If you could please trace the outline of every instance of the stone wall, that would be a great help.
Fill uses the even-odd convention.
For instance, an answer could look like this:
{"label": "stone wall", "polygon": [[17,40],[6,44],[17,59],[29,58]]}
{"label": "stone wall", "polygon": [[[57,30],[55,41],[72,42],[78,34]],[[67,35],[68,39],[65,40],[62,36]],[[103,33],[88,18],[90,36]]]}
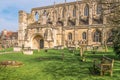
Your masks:
{"label": "stone wall", "polygon": [[[96,44],[101,45],[106,40],[107,32],[108,31],[112,28],[107,25],[104,24],[106,24],[106,20],[105,16],[101,17],[101,12],[98,10],[102,7],[96,2],[93,2],[90,0],[86,2],[87,1],[83,0],[81,1],[77,1],[68,3],[58,4],[53,5],[49,6],[34,8],[31,11],[31,13],[27,13],[24,11],[19,11],[19,29],[18,40],[19,46],[25,45],[23,46],[27,47],[31,47],[32,48],[37,45],[34,45],[35,40],[38,45],[38,49],[39,48],[42,46],[42,42],[40,45],[40,40],[43,39],[44,41],[44,47],[50,48],[54,48],[54,46],[59,46],[61,45],[65,47],[67,46],[66,44],[76,45],[81,44],[92,45]],[[70,41],[69,38],[69,33],[72,34],[72,38]],[[38,34],[39,36],[40,34],[41,38],[40,37],[33,40]],[[97,37],[96,38],[96,39],[93,38]],[[97,35],[98,33],[98,37]]]}

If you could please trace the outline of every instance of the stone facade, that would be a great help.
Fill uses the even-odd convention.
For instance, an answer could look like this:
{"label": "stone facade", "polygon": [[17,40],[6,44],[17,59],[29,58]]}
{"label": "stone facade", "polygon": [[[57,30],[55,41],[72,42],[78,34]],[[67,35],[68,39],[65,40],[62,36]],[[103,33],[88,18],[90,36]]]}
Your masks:
{"label": "stone facade", "polygon": [[18,41],[18,46],[30,47],[32,49],[52,48],[53,48],[57,46],[69,47],[73,46],[86,45],[90,46],[93,45],[100,45],[105,43],[105,42],[109,43],[110,42],[111,30],[111,26],[108,25],[106,19],[106,17],[101,15],[101,5],[94,1],[88,0],[90,1],[85,2],[85,0],[81,1],[78,1],[66,3],[58,4],[56,4],[49,6],[34,8],[31,11],[31,13],[27,13],[24,11],[19,11],[19,22]]}

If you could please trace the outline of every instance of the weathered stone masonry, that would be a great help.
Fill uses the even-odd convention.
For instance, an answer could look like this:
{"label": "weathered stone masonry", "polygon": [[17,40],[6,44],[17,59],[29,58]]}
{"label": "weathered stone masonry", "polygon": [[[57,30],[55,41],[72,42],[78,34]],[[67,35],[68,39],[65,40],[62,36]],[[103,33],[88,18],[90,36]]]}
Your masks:
{"label": "weathered stone masonry", "polygon": [[91,1],[86,2],[83,0],[84,1],[79,1],[66,3],[60,4],[56,4],[49,6],[34,8],[31,11],[31,13],[27,13],[24,11],[19,11],[19,23],[18,42],[18,46],[30,47],[32,49],[50,48],[54,48],[56,46],[61,46],[61,45],[65,47],[81,45],[83,44],[90,45],[99,45],[104,44],[105,41],[108,41],[108,43],[110,42],[111,30],[110,32],[111,28],[108,24],[107,26],[106,17],[101,15],[101,5],[94,1],[95,2]]}

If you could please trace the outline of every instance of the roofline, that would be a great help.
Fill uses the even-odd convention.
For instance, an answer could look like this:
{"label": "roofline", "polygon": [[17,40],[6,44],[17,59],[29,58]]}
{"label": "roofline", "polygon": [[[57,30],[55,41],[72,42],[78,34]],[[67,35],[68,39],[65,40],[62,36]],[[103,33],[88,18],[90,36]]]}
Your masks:
{"label": "roofline", "polygon": [[[75,1],[73,2],[69,2],[65,3],[55,4],[56,7],[58,7],[62,5],[67,5],[74,4],[78,2],[79,4],[83,2],[81,1]],[[48,5],[50,6],[46,6],[40,7],[32,8],[32,12],[34,10],[46,9],[50,8],[54,8],[54,5]]]}

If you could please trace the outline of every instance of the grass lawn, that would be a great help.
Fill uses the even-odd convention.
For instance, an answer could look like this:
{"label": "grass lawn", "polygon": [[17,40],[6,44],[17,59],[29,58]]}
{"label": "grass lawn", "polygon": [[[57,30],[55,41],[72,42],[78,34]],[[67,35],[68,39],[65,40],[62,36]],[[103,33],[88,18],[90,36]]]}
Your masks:
{"label": "grass lawn", "polygon": [[[116,58],[114,52],[113,54],[112,50],[106,53],[102,52],[97,52],[97,54],[93,54],[90,52],[85,52],[86,60],[86,62],[84,62],[80,61],[79,53],[77,51],[74,53],[69,52],[67,49],[63,49],[65,50],[48,50],[48,52],[44,52],[44,50],[39,51],[41,52],[34,51],[34,54],[32,55],[25,55],[21,53],[1,54],[0,57],[0,61],[8,60],[12,60],[19,61],[23,63],[23,65],[19,67],[7,67],[3,69],[0,69],[0,80],[120,80],[120,75],[119,77],[120,71],[120,61],[116,60],[115,61],[113,72],[113,76],[111,77],[110,78],[109,74],[105,74],[105,76],[93,75],[90,72],[88,68],[92,66],[92,63],[94,59],[99,58],[103,55],[105,55],[111,58]],[[61,59],[61,53],[64,52],[64,60]]]}
{"label": "grass lawn", "polygon": [[13,51],[13,48],[6,48],[8,49],[4,49],[0,50],[0,52],[4,52]]}

